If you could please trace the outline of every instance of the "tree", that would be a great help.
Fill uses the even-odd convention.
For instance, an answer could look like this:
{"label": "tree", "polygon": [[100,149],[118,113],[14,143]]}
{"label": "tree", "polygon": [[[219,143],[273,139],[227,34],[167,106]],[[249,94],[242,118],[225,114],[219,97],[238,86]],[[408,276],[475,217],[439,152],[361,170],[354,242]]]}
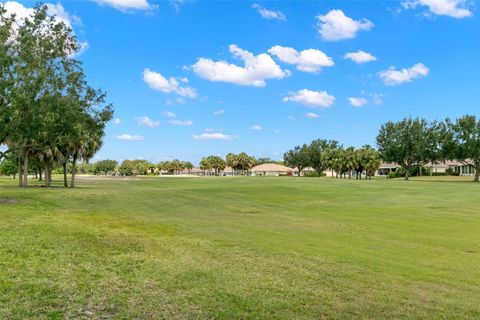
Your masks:
{"label": "tree", "polygon": [[366,172],[366,178],[371,179],[371,176],[374,176],[376,171],[377,171],[380,166],[381,162],[381,158],[379,153],[373,148],[369,145],[365,145],[360,149],[361,155],[360,160],[362,164],[362,166]]}
{"label": "tree", "polygon": [[14,180],[18,170],[16,161],[15,161],[10,158],[4,158],[0,163],[0,175],[9,176],[13,176]]}
{"label": "tree", "polygon": [[[8,153],[14,154],[18,162],[19,178],[19,187],[27,187],[29,164],[33,164],[38,172],[45,168],[45,186],[50,186],[52,168],[58,163],[63,165],[64,185],[67,186],[66,168],[69,160],[78,158],[79,148],[87,150],[82,158],[87,161],[99,148],[93,148],[92,136],[96,140],[95,144],[100,145],[105,125],[112,117],[111,105],[103,106],[105,94],[88,86],[81,64],[78,60],[74,59],[74,54],[80,47],[72,30],[59,20],[47,15],[47,6],[37,6],[31,15],[20,19],[8,15],[0,3],[0,67],[0,122],[3,126],[0,130],[0,143],[8,146]],[[74,186],[75,169],[72,169],[72,186]]]}
{"label": "tree", "polygon": [[226,155],[226,165],[230,167],[235,171],[239,171],[243,174],[245,174],[253,167],[257,164],[257,162],[255,158],[251,156],[250,156],[244,152],[242,152],[238,154],[233,154],[231,153]]}
{"label": "tree", "polygon": [[118,163],[118,162],[114,160],[110,160],[106,159],[108,160],[102,160],[95,163],[95,169],[97,172],[104,173],[104,175],[108,175],[110,172],[114,172]]}
{"label": "tree", "polygon": [[309,166],[310,162],[310,157],[308,145],[304,144],[303,146],[296,146],[291,150],[287,151],[284,155],[284,161],[287,166],[298,169],[298,176],[300,176],[303,169]]}
{"label": "tree", "polygon": [[224,170],[226,166],[226,162],[221,157],[212,155],[202,158],[200,162],[200,166],[201,170],[214,170],[214,174],[218,176],[219,172]]}
{"label": "tree", "polygon": [[473,166],[475,169],[474,181],[479,183],[480,171],[480,119],[478,119],[473,115],[466,115],[454,121],[447,119],[446,121],[448,132],[446,136],[448,138],[444,142],[444,148],[446,156],[451,160],[455,159],[462,162],[466,165]]}
{"label": "tree", "polygon": [[326,151],[330,149],[334,149],[338,147],[338,142],[334,140],[317,139],[317,140],[312,141],[308,147],[308,158],[309,166],[315,169],[319,177],[328,168],[329,164],[328,159]]}
{"label": "tree", "polygon": [[351,175],[354,170],[358,167],[357,162],[358,162],[356,156],[356,151],[354,147],[348,147],[345,151],[344,155],[342,159],[344,163],[343,164],[344,167],[348,173],[349,177],[349,179],[351,179]]}
{"label": "tree", "polygon": [[397,122],[388,122],[382,126],[377,137],[377,145],[384,161],[397,163],[406,170],[405,179],[408,180],[412,167],[416,165],[420,167],[429,162],[434,163],[441,159],[440,136],[438,129],[438,123],[429,124],[425,119],[415,119],[407,118]]}
{"label": "tree", "polygon": [[120,175],[125,176],[130,176],[134,175],[134,164],[132,160],[124,160],[121,164],[118,170]]}

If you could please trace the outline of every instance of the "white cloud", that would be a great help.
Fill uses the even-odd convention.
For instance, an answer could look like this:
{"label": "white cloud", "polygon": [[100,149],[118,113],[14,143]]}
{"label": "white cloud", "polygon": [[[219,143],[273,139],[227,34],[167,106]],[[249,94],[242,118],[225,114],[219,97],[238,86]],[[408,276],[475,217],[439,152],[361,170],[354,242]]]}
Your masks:
{"label": "white cloud", "polygon": [[418,6],[424,6],[428,7],[430,14],[441,15],[449,16],[458,19],[472,16],[472,12],[468,7],[469,2],[464,0],[407,0],[402,3],[403,7],[407,9],[414,9]]}
{"label": "white cloud", "polygon": [[166,122],[169,124],[179,126],[189,126],[193,125],[193,122],[190,120],[170,120]]}
{"label": "white cloud", "polygon": [[[81,25],[82,23],[81,19],[78,16],[69,14],[60,3],[55,4],[49,3],[44,4],[47,8],[47,14],[50,16],[54,16],[56,22],[63,22],[65,25],[73,30],[73,25]],[[15,14],[17,24],[22,24],[26,18],[31,18],[34,12],[34,8],[27,8],[22,4],[18,2],[14,1],[8,1],[2,4],[4,8],[9,15]],[[89,46],[87,42],[79,42],[80,47],[78,51],[71,56],[78,55],[86,51]]]}
{"label": "white cloud", "polygon": [[173,118],[176,117],[176,114],[172,112],[168,111],[163,111],[162,114],[167,117]]}
{"label": "white cloud", "polygon": [[292,116],[288,116],[288,120],[292,121],[296,121],[296,118]]}
{"label": "white cloud", "polygon": [[350,52],[346,54],[345,53],[344,59],[349,59],[357,63],[358,64],[360,64],[377,60],[377,58],[373,55],[369,53],[359,50],[355,52]]}
{"label": "white cloud", "polygon": [[282,70],[268,54],[262,53],[256,56],[250,52],[242,49],[233,44],[229,46],[229,50],[234,57],[244,61],[244,66],[240,66],[223,61],[216,61],[206,58],[199,58],[192,68],[195,73],[202,78],[213,81],[232,83],[240,85],[261,87],[266,85],[266,79],[280,79],[290,74],[286,71]]}
{"label": "white cloud", "polygon": [[271,20],[277,20],[286,21],[286,17],[283,13],[279,11],[275,11],[269,10],[263,7],[258,4],[253,4],[252,6],[263,18]]}
{"label": "white cloud", "polygon": [[151,10],[155,8],[156,7],[150,4],[149,4],[147,0],[93,0],[99,4],[104,5],[110,6],[121,11],[136,10]]}
{"label": "white cloud", "polygon": [[152,120],[148,117],[147,116],[137,117],[137,123],[142,126],[146,126],[152,128],[158,127],[159,123],[160,122]]}
{"label": "white cloud", "polygon": [[285,63],[290,64],[296,65],[297,69],[301,71],[308,72],[319,72],[322,67],[329,67],[334,65],[332,58],[331,58],[321,51],[316,49],[307,49],[299,52],[293,48],[289,47],[285,47],[276,45],[269,49],[268,52],[277,57],[281,61]]}
{"label": "white cloud", "polygon": [[314,107],[327,108],[331,106],[335,101],[335,97],[329,94],[325,91],[314,91],[306,89],[303,89],[296,92],[289,92],[288,96],[285,97],[281,100],[284,102],[296,102],[304,105],[310,107]]}
{"label": "white cloud", "polygon": [[144,140],[143,136],[137,135],[124,134],[116,136],[116,139],[122,141],[142,141]]}
{"label": "white cloud", "polygon": [[261,126],[256,124],[256,125],[251,126],[249,129],[253,131],[261,131],[262,129],[262,127]]}
{"label": "white cloud", "polygon": [[199,135],[194,135],[192,136],[194,140],[204,141],[209,140],[221,140],[226,141],[233,140],[238,137],[231,135],[229,135],[221,133],[203,133]]}
{"label": "white cloud", "polygon": [[[48,15],[57,17],[55,18],[58,22],[62,22],[69,27],[72,27],[72,23],[81,24],[81,19],[74,15],[70,15],[64,8],[60,3],[56,4],[46,3]],[[26,18],[32,17],[34,10],[33,8],[27,8],[22,4],[18,2],[14,1],[9,1],[2,3],[8,14],[16,14],[16,20],[21,22]]]}
{"label": "white cloud", "polygon": [[409,68],[404,68],[400,70],[396,70],[395,67],[391,67],[388,69],[380,72],[379,75],[385,84],[389,86],[394,86],[409,82],[410,82],[414,79],[424,77],[428,75],[429,69],[422,63],[418,63],[413,66]]}
{"label": "white cloud", "polygon": [[219,115],[223,115],[224,114],[224,110],[222,109],[220,110],[214,111],[213,114],[217,116]]}
{"label": "white cloud", "polygon": [[368,103],[367,99],[366,99],[362,97],[349,97],[348,100],[351,105],[355,107],[361,107],[367,104]]}
{"label": "white cloud", "polygon": [[275,134],[279,134],[280,132],[280,130],[276,129],[273,131]]}
{"label": "white cloud", "polygon": [[113,119],[112,123],[117,125],[120,124],[121,124],[121,119],[120,118],[117,118]]}
{"label": "white cloud", "polygon": [[345,15],[342,10],[331,10],[325,15],[320,15],[316,16],[317,21],[318,25],[318,31],[324,40],[335,41],[347,39],[351,39],[355,37],[358,31],[364,30],[366,31],[371,29],[374,25],[371,21],[367,19],[355,20]]}
{"label": "white cloud", "polygon": [[181,86],[179,80],[173,77],[168,78],[168,79],[161,75],[160,73],[152,71],[148,68],[143,71],[143,79],[148,86],[153,90],[160,91],[166,93],[174,93],[181,96],[191,98],[196,98],[197,96],[195,89],[185,86]]}
{"label": "white cloud", "polygon": [[310,119],[320,118],[319,117],[319,115],[315,113],[311,112],[310,113],[306,113],[305,116],[306,117]]}

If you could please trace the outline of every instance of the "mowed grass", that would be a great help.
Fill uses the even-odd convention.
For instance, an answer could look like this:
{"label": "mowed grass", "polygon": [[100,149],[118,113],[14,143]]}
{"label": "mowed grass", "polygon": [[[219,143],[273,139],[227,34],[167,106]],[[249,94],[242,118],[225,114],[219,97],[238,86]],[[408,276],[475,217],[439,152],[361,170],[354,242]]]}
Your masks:
{"label": "mowed grass", "polygon": [[42,188],[17,189],[13,181],[0,178],[0,319],[7,319],[83,319],[385,319],[480,319],[480,185],[456,178],[432,178],[408,181],[383,179],[368,181],[281,177],[206,178],[156,178],[133,180],[80,180],[78,189]]}

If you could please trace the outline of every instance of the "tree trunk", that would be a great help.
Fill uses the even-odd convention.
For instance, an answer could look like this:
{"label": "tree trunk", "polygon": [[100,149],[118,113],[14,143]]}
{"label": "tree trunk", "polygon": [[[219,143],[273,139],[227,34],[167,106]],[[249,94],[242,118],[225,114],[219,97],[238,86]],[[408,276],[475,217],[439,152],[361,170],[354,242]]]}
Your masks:
{"label": "tree trunk", "polygon": [[23,167],[23,187],[27,187],[28,185],[28,153],[26,152],[24,156]]}
{"label": "tree trunk", "polygon": [[476,162],[475,165],[475,171],[474,182],[479,182],[480,174],[480,162]]}
{"label": "tree trunk", "polygon": [[44,180],[42,178],[42,171],[43,171],[40,167],[39,172],[39,181],[40,181]]}
{"label": "tree trunk", "polygon": [[405,180],[409,180],[410,172],[410,168],[409,166],[406,170],[405,175]]}
{"label": "tree trunk", "polygon": [[66,188],[68,187],[67,174],[67,162],[66,159],[63,163],[63,171],[64,183],[64,187]]}
{"label": "tree trunk", "polygon": [[422,167],[420,164],[419,169],[419,176],[423,176]]}
{"label": "tree trunk", "polygon": [[45,167],[45,187],[48,188],[49,186],[49,177],[48,168],[48,164],[46,164]]}
{"label": "tree trunk", "polygon": [[70,187],[73,188],[75,187],[75,183],[76,167],[76,160],[77,160],[75,156],[72,161],[72,165],[71,182]]}
{"label": "tree trunk", "polygon": [[20,188],[23,187],[23,183],[22,166],[22,160],[21,155],[18,160],[18,185]]}

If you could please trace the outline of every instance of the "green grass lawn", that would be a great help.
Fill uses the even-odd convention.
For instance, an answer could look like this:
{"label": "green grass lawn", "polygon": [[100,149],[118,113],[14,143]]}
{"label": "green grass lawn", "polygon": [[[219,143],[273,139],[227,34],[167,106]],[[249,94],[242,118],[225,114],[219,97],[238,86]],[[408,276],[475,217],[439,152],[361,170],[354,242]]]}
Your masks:
{"label": "green grass lawn", "polygon": [[134,180],[78,181],[79,189],[41,188],[17,189],[13,180],[0,179],[0,319],[44,318],[125,319],[370,319],[400,318],[411,319],[480,319],[480,186],[460,178],[432,178],[408,181],[383,179],[368,181],[304,178],[233,178],[216,178],[154,178]]}

